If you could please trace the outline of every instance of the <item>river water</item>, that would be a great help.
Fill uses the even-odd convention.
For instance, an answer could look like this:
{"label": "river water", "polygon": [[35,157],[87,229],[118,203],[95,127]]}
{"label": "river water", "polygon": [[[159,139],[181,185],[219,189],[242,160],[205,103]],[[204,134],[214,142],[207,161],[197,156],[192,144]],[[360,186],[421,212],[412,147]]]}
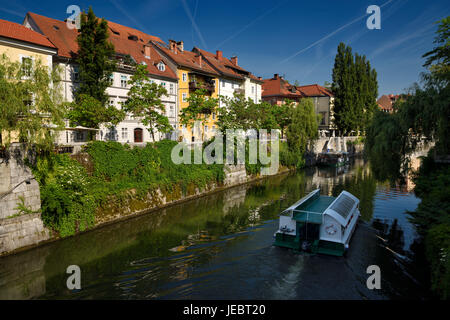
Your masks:
{"label": "river water", "polygon": [[[230,189],[121,222],[11,256],[0,258],[0,299],[429,299],[426,268],[423,264],[422,249],[413,225],[409,221],[407,211],[413,211],[421,201],[405,188],[394,188],[385,183],[377,182],[372,175],[368,165],[356,159],[352,165],[342,168],[310,168],[294,173],[281,175]],[[318,186],[321,193],[336,196],[344,189],[352,193],[360,199],[361,217],[346,256],[342,257],[303,255],[285,249],[272,246],[273,235],[278,225],[278,213]],[[68,265],[78,265],[81,269],[81,290],[69,291],[66,287]],[[366,271],[369,265],[379,265],[381,272],[381,290],[369,290],[365,284],[369,275]]]}

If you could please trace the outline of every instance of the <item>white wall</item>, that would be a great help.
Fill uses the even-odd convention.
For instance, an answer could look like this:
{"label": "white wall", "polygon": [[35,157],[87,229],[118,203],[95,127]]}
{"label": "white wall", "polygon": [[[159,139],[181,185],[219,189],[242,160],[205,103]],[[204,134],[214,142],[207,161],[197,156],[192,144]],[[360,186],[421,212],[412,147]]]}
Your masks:
{"label": "white wall", "polygon": [[[111,140],[126,143],[134,143],[134,128],[143,128],[143,143],[149,142],[153,141],[150,133],[139,120],[127,115],[125,119],[114,128],[108,128],[102,125],[98,134],[97,139],[106,141]],[[162,97],[162,102],[165,106],[165,111],[171,125],[176,129],[178,112],[177,107],[177,82],[158,78],[150,76],[149,79],[158,84],[164,84],[169,95]],[[123,87],[121,83],[122,76],[126,77],[127,82],[133,74],[119,71],[113,73],[113,84],[106,89],[110,104],[120,109],[122,103],[126,101],[130,86]],[[59,63],[62,69],[63,92],[64,100],[71,103],[74,99],[74,89],[79,85],[75,80],[76,68],[74,64],[66,63]],[[60,132],[58,142],[63,144],[75,142],[75,133],[72,131],[64,132]],[[156,142],[166,136],[156,132],[155,137]]]}

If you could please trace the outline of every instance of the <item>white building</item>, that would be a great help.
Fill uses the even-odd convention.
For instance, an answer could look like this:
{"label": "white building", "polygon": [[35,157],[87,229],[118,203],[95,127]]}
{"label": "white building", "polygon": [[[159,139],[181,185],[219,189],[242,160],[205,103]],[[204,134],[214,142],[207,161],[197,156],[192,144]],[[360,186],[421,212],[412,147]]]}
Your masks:
{"label": "white building", "polygon": [[[148,43],[152,41],[163,42],[158,37],[152,36],[137,30],[108,21],[110,32],[109,40],[113,43],[119,63],[116,71],[111,75],[111,84],[106,91],[109,97],[109,103],[119,108],[126,99],[130,87],[128,83],[134,71],[133,63],[143,64],[147,66],[149,79],[164,86],[168,92],[167,96],[162,97],[162,101],[165,106],[165,111],[170,123],[175,130],[177,126],[177,85],[178,81],[175,71],[165,64],[158,52]],[[57,47],[58,53],[53,60],[54,64],[59,65],[62,69],[63,93],[65,101],[70,102],[74,100],[74,94],[79,82],[78,67],[74,59],[78,46],[76,41],[77,29],[69,28],[66,22],[28,12],[23,23],[27,27],[44,35]],[[151,134],[139,120],[128,115],[124,120],[114,127],[109,128],[102,124],[97,132],[97,139],[105,141],[111,140],[123,143],[140,144],[152,141]],[[70,128],[67,120],[67,129],[61,133],[58,140],[59,144],[73,145],[82,144],[86,141],[88,132],[85,128]],[[155,141],[165,138],[174,138],[174,134],[163,134],[159,132],[155,134]]]}

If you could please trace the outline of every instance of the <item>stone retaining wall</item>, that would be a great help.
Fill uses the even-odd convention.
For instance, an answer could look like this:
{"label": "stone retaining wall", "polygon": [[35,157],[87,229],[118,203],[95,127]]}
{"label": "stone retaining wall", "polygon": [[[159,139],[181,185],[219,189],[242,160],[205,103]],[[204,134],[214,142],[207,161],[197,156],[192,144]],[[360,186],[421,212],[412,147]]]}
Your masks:
{"label": "stone retaining wall", "polygon": [[33,245],[50,238],[49,230],[43,224],[40,213],[36,213],[32,214],[26,214],[12,218],[0,219],[0,254],[12,251],[16,249]]}

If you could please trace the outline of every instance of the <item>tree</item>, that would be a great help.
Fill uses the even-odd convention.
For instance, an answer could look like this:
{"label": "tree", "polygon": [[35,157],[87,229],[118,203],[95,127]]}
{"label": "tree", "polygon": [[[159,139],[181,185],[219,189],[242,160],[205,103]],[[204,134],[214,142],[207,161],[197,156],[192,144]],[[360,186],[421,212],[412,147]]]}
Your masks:
{"label": "tree", "polygon": [[108,96],[105,91],[109,84],[109,77],[116,68],[116,64],[114,56],[115,52],[114,47],[108,39],[109,37],[107,21],[103,19],[99,20],[95,15],[91,6],[88,12],[81,15],[81,28],[77,38],[79,49],[77,53],[76,61],[79,66],[80,87],[75,91],[75,101],[69,105],[70,109],[68,116],[72,125],[79,125],[98,129],[101,123],[106,123],[111,125],[115,125],[124,119],[125,114],[120,110],[108,104]]}
{"label": "tree", "polygon": [[188,107],[182,109],[180,113],[180,122],[185,125],[189,125],[192,129],[196,124],[200,124],[202,128],[201,130],[202,134],[202,141],[204,138],[204,125],[207,119],[212,113],[216,111],[217,105],[219,100],[217,98],[213,98],[207,95],[207,89],[197,89],[188,96],[187,100],[189,104]]}
{"label": "tree", "polygon": [[338,128],[343,134],[347,134],[353,131],[364,131],[372,116],[377,107],[376,102],[378,91],[377,74],[375,70],[371,68],[370,63],[364,55],[361,56],[356,53],[353,57],[352,49],[343,43],[339,44],[332,75],[333,81],[331,88],[335,95],[334,108],[335,123]]}
{"label": "tree", "polygon": [[303,98],[297,106],[292,111],[292,119],[291,123],[288,127],[286,134],[288,146],[290,151],[302,156],[302,158],[308,147],[318,136],[318,123],[314,108],[313,102],[311,98]]}
{"label": "tree", "polygon": [[410,90],[409,94],[395,104],[393,114],[383,114],[380,110],[375,114],[367,133],[365,148],[370,159],[372,168],[377,178],[388,178],[395,181],[399,175],[399,171],[404,173],[408,169],[409,157],[423,139],[435,142],[435,146],[423,160],[418,171],[414,173],[415,193],[422,200],[415,212],[410,213],[419,233],[425,238],[426,255],[430,268],[432,289],[446,300],[450,295],[450,227],[450,203],[448,195],[450,190],[450,172],[448,164],[438,162],[434,155],[450,155],[450,130],[449,126],[450,110],[450,70],[449,66],[450,54],[449,30],[450,16],[441,20],[435,39],[436,47],[422,56],[426,58],[424,66],[428,67],[428,72],[422,74],[422,86],[415,84]]}
{"label": "tree", "polygon": [[240,129],[247,130],[253,128],[250,117],[250,113],[251,105],[254,104],[253,100],[245,98],[244,94],[237,94],[235,93],[233,98],[221,96],[220,98],[224,105],[223,107],[218,108],[218,126],[221,131],[225,133],[227,129]]}
{"label": "tree", "polygon": [[285,130],[289,125],[292,121],[292,117],[291,117],[293,110],[295,107],[295,102],[291,100],[287,99],[286,99],[282,105],[278,106],[274,106],[273,110],[275,119],[279,128],[281,132],[281,138],[284,138],[284,134]]}
{"label": "tree", "polygon": [[172,131],[173,129],[165,115],[165,107],[161,100],[162,95],[167,95],[167,91],[164,87],[153,82],[150,82],[147,75],[147,68],[143,65],[138,65],[134,74],[129,82],[131,87],[128,93],[128,98],[123,105],[123,111],[130,113],[135,117],[142,118],[141,122],[146,126],[151,134],[153,141],[155,141],[155,131],[166,133]]}
{"label": "tree", "polygon": [[62,102],[60,75],[60,68],[53,68],[51,71],[38,60],[34,61],[29,69],[24,67],[20,62],[11,62],[4,53],[0,58],[0,131],[2,138],[1,144],[7,145],[13,140],[17,139],[29,146],[33,145],[42,150],[52,150],[55,136],[54,132],[64,128],[64,115],[65,111]]}

